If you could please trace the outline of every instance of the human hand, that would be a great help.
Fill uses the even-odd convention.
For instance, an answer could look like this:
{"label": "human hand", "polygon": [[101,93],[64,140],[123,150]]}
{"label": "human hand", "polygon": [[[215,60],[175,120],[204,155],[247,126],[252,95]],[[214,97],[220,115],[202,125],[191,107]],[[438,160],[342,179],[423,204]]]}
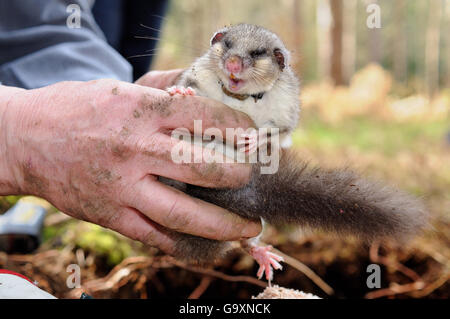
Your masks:
{"label": "human hand", "polygon": [[158,176],[206,187],[238,187],[248,182],[252,169],[246,164],[175,164],[170,157],[171,148],[177,143],[169,135],[170,131],[181,126],[193,130],[193,119],[203,120],[203,128],[216,127],[224,131],[228,127],[241,127],[245,130],[253,124],[247,116],[212,100],[199,97],[171,97],[164,91],[112,80],[99,80],[90,82],[66,82],[36,90],[22,91],[15,94],[5,109],[0,103],[1,126],[0,135],[4,142],[0,146],[0,154],[7,154],[0,164],[11,172],[8,185],[13,185],[16,194],[29,194],[39,196],[46,199],[62,211],[74,217],[104,226],[152,246],[156,246],[168,253],[173,252],[174,243],[167,229],[217,240],[236,240],[257,236],[261,229],[260,223],[245,220],[221,208],[188,196],[159,182]]}
{"label": "human hand", "polygon": [[183,69],[174,69],[176,70],[162,71],[152,71],[147,73],[140,78],[135,83],[139,85],[150,87],[163,90],[174,85],[178,79],[184,71]]}

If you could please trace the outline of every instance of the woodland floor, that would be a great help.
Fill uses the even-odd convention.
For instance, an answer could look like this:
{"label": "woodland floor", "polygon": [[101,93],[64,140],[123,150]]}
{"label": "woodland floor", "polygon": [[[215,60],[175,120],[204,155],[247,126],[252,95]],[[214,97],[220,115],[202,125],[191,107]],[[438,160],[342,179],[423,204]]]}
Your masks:
{"label": "woodland floor", "polygon": [[[391,242],[380,247],[375,242],[370,246],[363,246],[352,240],[337,239],[324,234],[306,234],[296,229],[270,229],[263,240],[309,267],[325,282],[334,289],[334,294],[329,296],[303,273],[289,266],[282,271],[276,273],[274,283],[280,286],[301,290],[326,298],[450,298],[450,146],[445,138],[450,126],[448,121],[395,123],[357,118],[341,121],[337,124],[325,124],[310,113],[295,135],[295,147],[301,155],[315,164],[327,167],[350,166],[365,175],[395,185],[423,198],[432,213],[434,229],[421,235],[408,245],[398,246]],[[231,254],[225,261],[206,269],[183,264],[114,233],[90,224],[60,217],[59,213],[52,213],[47,219],[44,231],[44,242],[34,255],[7,255],[0,252],[0,267],[20,272],[38,281],[40,287],[60,298],[79,298],[82,290],[97,298],[217,298],[224,297],[249,298],[258,294],[263,290],[265,283],[254,278],[257,267],[249,257],[237,252]],[[374,263],[379,264],[382,270],[382,290],[372,290],[367,287],[367,266]],[[66,267],[73,262],[81,266],[82,288],[70,290],[66,285],[67,276]],[[0,197],[0,214],[17,201],[16,197]]]}

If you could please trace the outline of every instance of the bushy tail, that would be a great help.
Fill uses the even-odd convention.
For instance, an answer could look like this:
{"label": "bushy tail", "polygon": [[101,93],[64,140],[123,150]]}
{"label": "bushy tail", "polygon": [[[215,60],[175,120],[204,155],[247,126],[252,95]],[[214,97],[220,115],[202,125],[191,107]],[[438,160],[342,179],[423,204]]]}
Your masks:
{"label": "bushy tail", "polygon": [[366,241],[377,239],[388,238],[403,240],[414,235],[427,225],[427,213],[421,201],[410,195],[379,183],[369,181],[348,170],[324,170],[317,168],[311,168],[291,152],[285,152],[282,157],[278,173],[271,175],[261,175],[259,167],[255,166],[251,182],[243,188],[234,190],[212,190],[188,185],[188,194],[225,208],[242,216],[255,219],[261,217],[270,224],[279,225],[298,225],[314,229],[320,229],[343,235],[354,235]]}

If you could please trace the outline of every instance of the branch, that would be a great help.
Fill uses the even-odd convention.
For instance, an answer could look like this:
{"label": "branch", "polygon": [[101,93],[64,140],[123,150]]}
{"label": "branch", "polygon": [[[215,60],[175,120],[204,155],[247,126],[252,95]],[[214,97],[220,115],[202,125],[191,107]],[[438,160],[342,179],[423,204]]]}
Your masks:
{"label": "branch", "polygon": [[370,258],[373,263],[380,263],[388,267],[390,267],[402,273],[406,276],[408,277],[415,282],[423,282],[422,278],[414,271],[411,269],[396,261],[391,260],[385,257],[380,256],[379,253],[380,242],[376,242],[374,243],[373,243],[370,249]]}
{"label": "branch", "polygon": [[212,278],[208,276],[204,276],[206,277],[203,277],[200,283],[197,287],[190,295],[188,298],[189,299],[199,299],[209,287],[211,282],[212,282]]}
{"label": "branch", "polygon": [[296,259],[292,257],[289,256],[275,248],[273,248],[273,251],[284,258],[285,263],[291,266],[301,272],[311,280],[326,293],[329,295],[333,295],[334,291],[332,287],[330,286],[322,279],[312,270],[307,266]]}
{"label": "branch", "polygon": [[366,294],[365,297],[367,299],[375,299],[390,296],[407,293],[423,289],[424,287],[424,283],[422,282],[416,282],[412,283],[403,285],[399,285],[395,283],[391,284],[391,288],[382,289],[372,292]]}
{"label": "branch", "polygon": [[267,287],[267,283],[261,281],[249,276],[232,276],[210,269],[200,268],[202,267],[189,266],[181,262],[176,260],[171,257],[167,257],[166,261],[181,268],[189,271],[198,273],[222,279],[223,280],[233,282],[245,282],[265,288]]}

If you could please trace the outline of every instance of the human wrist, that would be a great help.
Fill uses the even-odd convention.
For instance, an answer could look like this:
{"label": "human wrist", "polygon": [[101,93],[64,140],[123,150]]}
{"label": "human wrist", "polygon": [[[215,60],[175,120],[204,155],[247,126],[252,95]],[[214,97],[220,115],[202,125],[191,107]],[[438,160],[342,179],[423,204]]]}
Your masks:
{"label": "human wrist", "polygon": [[20,189],[14,176],[14,158],[15,156],[11,151],[10,145],[15,143],[13,139],[17,136],[14,130],[15,125],[14,120],[14,116],[10,117],[9,113],[15,113],[10,107],[12,101],[20,94],[26,92],[26,90],[18,88],[5,86],[0,85],[0,195],[20,195]]}

